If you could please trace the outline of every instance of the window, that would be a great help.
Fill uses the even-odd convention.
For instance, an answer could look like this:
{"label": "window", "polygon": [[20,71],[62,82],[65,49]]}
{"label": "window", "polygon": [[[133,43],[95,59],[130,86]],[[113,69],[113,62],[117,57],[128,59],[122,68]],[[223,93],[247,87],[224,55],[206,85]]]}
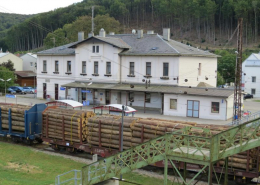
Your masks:
{"label": "window", "polygon": [[151,76],[151,62],[146,62],[146,75],[147,75]]}
{"label": "window", "polygon": [[55,61],[55,72],[59,72],[59,62],[57,61]]}
{"label": "window", "polygon": [[33,62],[30,62],[30,66],[33,67]]}
{"label": "window", "polygon": [[46,72],[47,70],[47,61],[45,59],[43,62],[43,71]]}
{"label": "window", "polygon": [[198,74],[200,77],[201,73],[201,63],[199,63]]}
{"label": "window", "polygon": [[111,62],[106,62],[106,74],[111,74]]}
{"label": "window", "polygon": [[130,66],[129,70],[130,68],[129,73],[130,75],[134,75],[134,62],[130,62]]}
{"label": "window", "polygon": [[67,72],[71,72],[71,61],[67,61]]}
{"label": "window", "polygon": [[212,102],[211,105],[211,113],[219,113],[219,102]]}
{"label": "window", "polygon": [[254,95],[255,95],[255,91],[257,91],[255,89],[251,89],[251,94]]}
{"label": "window", "polygon": [[252,82],[256,82],[256,77],[254,75],[252,78]]}
{"label": "window", "polygon": [[129,92],[129,97],[128,98],[130,102],[134,102],[134,93],[133,92]]}
{"label": "window", "polygon": [[145,101],[146,103],[150,103],[151,101],[151,93],[145,93]]}
{"label": "window", "polygon": [[92,46],[92,53],[99,53],[99,46]]}
{"label": "window", "polygon": [[170,99],[170,109],[172,109],[177,110],[177,99]]}
{"label": "window", "polygon": [[86,74],[86,61],[82,61],[82,73],[85,74]]}
{"label": "window", "polygon": [[168,76],[168,68],[169,64],[167,63],[163,63],[163,76]]}
{"label": "window", "polygon": [[98,74],[98,62],[96,60],[94,63],[94,74]]}

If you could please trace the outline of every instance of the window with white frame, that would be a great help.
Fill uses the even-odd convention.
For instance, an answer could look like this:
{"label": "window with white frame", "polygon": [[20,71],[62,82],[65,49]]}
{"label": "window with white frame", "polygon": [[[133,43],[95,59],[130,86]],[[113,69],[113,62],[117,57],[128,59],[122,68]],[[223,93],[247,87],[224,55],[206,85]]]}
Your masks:
{"label": "window with white frame", "polygon": [[252,76],[252,82],[255,83],[256,81],[256,76]]}
{"label": "window with white frame", "polygon": [[170,99],[170,109],[172,109],[177,110],[177,99]]}
{"label": "window with white frame", "polygon": [[86,74],[86,61],[82,61],[82,73],[85,74]]}
{"label": "window with white frame", "polygon": [[134,75],[134,62],[130,62],[129,65],[130,65],[129,68],[129,75]]}
{"label": "window with white frame", "polygon": [[33,67],[33,62],[30,62],[30,66]]}
{"label": "window with white frame", "polygon": [[168,76],[169,66],[169,64],[167,63],[163,63],[163,76]]}
{"label": "window with white frame", "polygon": [[69,72],[70,74],[71,70],[71,61],[67,61],[67,72]]}
{"label": "window with white frame", "polygon": [[106,74],[111,74],[111,62],[106,62]]}
{"label": "window with white frame", "polygon": [[94,74],[98,74],[98,61],[95,61],[94,64]]}
{"label": "window with white frame", "polygon": [[59,61],[55,61],[55,72],[59,72]]}
{"label": "window with white frame", "polygon": [[255,95],[256,89],[251,89],[251,94],[254,95]]}
{"label": "window with white frame", "polygon": [[211,113],[219,113],[219,102],[211,102]]}
{"label": "window with white frame", "polygon": [[43,62],[43,71],[46,72],[47,70],[47,61],[45,59]]}
{"label": "window with white frame", "polygon": [[99,46],[97,46],[93,45],[92,48],[92,53],[99,53]]}
{"label": "window with white frame", "polygon": [[151,76],[151,62],[146,62],[146,75]]}

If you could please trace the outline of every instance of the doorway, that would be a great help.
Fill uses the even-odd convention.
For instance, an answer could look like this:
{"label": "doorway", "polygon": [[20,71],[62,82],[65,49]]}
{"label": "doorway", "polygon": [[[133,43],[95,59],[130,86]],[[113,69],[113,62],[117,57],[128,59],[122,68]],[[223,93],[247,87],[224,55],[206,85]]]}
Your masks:
{"label": "doorway", "polygon": [[43,83],[43,99],[46,99],[46,92],[47,88],[46,87],[46,83]]}
{"label": "doorway", "polygon": [[190,117],[199,118],[199,101],[189,100],[187,102],[187,117]]}
{"label": "doorway", "polygon": [[111,96],[110,95],[110,91],[105,91],[105,97],[106,105],[110,104],[110,100]]}
{"label": "doorway", "polygon": [[59,95],[58,97],[59,94],[59,90],[58,92],[59,88],[58,90],[58,84],[55,84],[55,100],[58,100],[59,99]]}

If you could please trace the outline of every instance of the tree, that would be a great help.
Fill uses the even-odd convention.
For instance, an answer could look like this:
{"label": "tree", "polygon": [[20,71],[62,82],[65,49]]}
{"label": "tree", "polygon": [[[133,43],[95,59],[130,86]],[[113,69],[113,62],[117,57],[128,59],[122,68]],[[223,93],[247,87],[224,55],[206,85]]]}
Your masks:
{"label": "tree", "polygon": [[14,65],[12,61],[10,60],[7,61],[9,62],[4,62],[1,64],[0,65],[1,66],[2,66],[10,70],[11,71],[15,71]]}
{"label": "tree", "polygon": [[[0,67],[0,79],[7,80],[11,78],[11,80],[6,82],[6,88],[7,88],[14,85],[15,84],[14,81],[16,80],[14,72],[9,70],[8,68],[1,66]],[[0,81],[0,90],[1,92],[5,92],[5,81]]]}
{"label": "tree", "polygon": [[217,86],[222,85],[226,82],[225,81],[223,77],[218,70],[217,75]]}

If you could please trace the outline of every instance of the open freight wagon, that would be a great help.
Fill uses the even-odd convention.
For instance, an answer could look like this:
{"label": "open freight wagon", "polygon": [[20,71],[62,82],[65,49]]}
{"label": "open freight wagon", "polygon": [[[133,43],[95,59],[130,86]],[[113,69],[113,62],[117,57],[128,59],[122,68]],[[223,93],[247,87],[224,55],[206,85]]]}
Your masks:
{"label": "open freight wagon", "polygon": [[[120,116],[109,115],[97,116],[90,112],[79,110],[70,110],[48,107],[43,113],[43,135],[42,139],[50,143],[54,149],[65,149],[68,151],[83,151],[92,154],[97,154],[102,157],[107,157],[118,153],[121,149],[121,136],[123,137],[123,146],[124,150],[140,144],[163,135],[168,132],[176,131],[188,128],[190,133],[202,136],[210,136],[226,130],[230,128],[230,126],[207,125],[203,123],[203,125],[192,122],[184,122],[169,120],[156,119],[132,117],[124,117],[124,123],[123,134],[121,135],[121,130],[122,117]],[[228,173],[236,178],[236,180],[241,180],[246,178],[251,179],[259,176],[259,148],[255,148],[229,157],[229,168]],[[220,161],[214,165],[215,172],[222,173],[223,169],[224,161]],[[202,166],[190,163],[186,165],[187,170],[194,171],[200,170]],[[184,169],[184,162],[178,161],[174,161],[175,165],[180,169]],[[159,167],[164,167],[163,161],[153,164]],[[168,164],[168,168],[172,168],[171,164]]]}
{"label": "open freight wagon", "polygon": [[35,140],[39,142],[42,142],[41,138],[42,126],[42,112],[45,110],[46,106],[45,104],[36,104],[33,106],[18,105],[12,104],[1,104],[0,107],[0,135],[4,137],[11,137],[14,141],[19,142],[24,142],[28,144],[30,144]]}

